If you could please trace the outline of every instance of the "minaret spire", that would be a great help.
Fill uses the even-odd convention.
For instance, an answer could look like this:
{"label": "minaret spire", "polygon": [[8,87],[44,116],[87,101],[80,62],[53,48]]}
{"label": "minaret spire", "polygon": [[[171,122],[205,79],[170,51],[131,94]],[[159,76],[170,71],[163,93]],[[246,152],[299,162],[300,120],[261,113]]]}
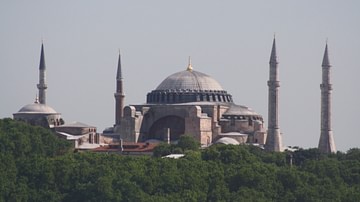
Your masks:
{"label": "minaret spire", "polygon": [[46,80],[46,67],[45,63],[44,46],[42,42],[41,49],[40,61],[39,68],[39,84],[37,84],[37,87],[39,91],[39,100],[40,104],[46,104],[46,91],[47,87]]}
{"label": "minaret spire", "polygon": [[321,133],[318,147],[321,152],[328,153],[335,153],[336,149],[331,126],[331,101],[332,85],[330,81],[330,73],[331,67],[329,59],[328,50],[328,45],[326,42],[325,50],[322,63],[322,84],[320,85],[321,91]]}
{"label": "minaret spire", "polygon": [[326,41],[326,44],[324,54],[322,63],[322,67],[331,67],[328,54],[328,45]]}
{"label": "minaret spire", "polygon": [[278,72],[279,70],[278,65],[275,36],[274,36],[271,53],[269,64],[270,68],[268,85],[269,89],[268,108],[268,128],[265,149],[269,151],[282,151],[282,139],[279,127],[278,108],[278,98],[279,90],[280,85]]}
{"label": "minaret spire", "polygon": [[121,61],[121,53],[119,48],[118,66],[117,69],[117,75],[116,79],[119,80],[123,79],[122,76]]}
{"label": "minaret spire", "polygon": [[118,65],[117,67],[116,86],[116,91],[114,95],[115,97],[115,125],[119,125],[122,117],[123,117],[124,100],[125,96],[123,88],[123,81],[121,63],[121,54],[119,49]]}
{"label": "minaret spire", "polygon": [[277,57],[276,45],[275,34],[274,37],[272,47],[270,59],[269,63],[272,64],[276,64],[274,63],[278,64]]}

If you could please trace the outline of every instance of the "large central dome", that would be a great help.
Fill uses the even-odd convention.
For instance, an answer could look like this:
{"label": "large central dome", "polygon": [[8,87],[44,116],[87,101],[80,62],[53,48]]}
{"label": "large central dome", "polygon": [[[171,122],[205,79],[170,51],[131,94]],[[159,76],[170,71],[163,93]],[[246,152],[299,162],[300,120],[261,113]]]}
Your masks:
{"label": "large central dome", "polygon": [[203,91],[208,90],[223,91],[223,89],[217,81],[211,77],[203,73],[196,71],[192,71],[186,70],[184,71],[178,72],[171,75],[166,78],[156,89],[157,90],[181,90],[179,89],[188,90],[192,90]]}
{"label": "large central dome", "polygon": [[203,73],[193,70],[190,63],[187,70],[175,73],[169,76],[164,80],[160,84],[156,89],[147,94],[147,103],[152,104],[167,104],[178,103],[201,102],[219,102],[232,103],[232,96],[226,92],[216,80],[209,76]]}

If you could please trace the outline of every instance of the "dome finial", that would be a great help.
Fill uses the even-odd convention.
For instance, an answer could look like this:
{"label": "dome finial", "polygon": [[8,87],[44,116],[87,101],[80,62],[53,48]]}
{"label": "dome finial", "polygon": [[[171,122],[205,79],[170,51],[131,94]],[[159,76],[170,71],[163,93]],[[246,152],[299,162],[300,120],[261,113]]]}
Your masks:
{"label": "dome finial", "polygon": [[187,69],[187,71],[192,71],[193,69],[193,68],[191,64],[191,56],[189,56],[189,61]]}
{"label": "dome finial", "polygon": [[39,104],[39,99],[38,94],[36,94],[35,102],[33,103],[38,104]]}

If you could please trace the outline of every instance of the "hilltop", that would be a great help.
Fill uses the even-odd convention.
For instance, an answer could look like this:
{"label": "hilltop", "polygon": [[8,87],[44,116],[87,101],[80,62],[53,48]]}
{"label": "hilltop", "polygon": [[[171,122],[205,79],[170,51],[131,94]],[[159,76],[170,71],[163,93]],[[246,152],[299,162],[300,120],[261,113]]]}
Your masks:
{"label": "hilltop", "polygon": [[[360,197],[360,149],[351,149],[345,153],[339,152],[335,154],[326,155],[321,153],[316,149],[301,149],[294,152],[272,153],[253,146],[239,145],[217,145],[201,150],[185,150],[185,157],[178,159],[167,159],[156,157],[133,157],[114,154],[84,153],[73,153],[67,142],[54,136],[52,132],[46,129],[29,125],[9,119],[0,119],[0,201],[357,201]],[[289,163],[292,156],[292,165]]]}

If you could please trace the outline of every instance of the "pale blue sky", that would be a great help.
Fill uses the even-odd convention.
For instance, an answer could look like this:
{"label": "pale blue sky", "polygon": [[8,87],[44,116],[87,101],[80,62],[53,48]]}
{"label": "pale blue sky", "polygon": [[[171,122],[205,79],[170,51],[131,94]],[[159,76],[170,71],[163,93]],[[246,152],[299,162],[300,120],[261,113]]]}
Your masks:
{"label": "pale blue sky", "polygon": [[332,65],[333,101],[333,128],[336,145],[339,150],[345,151],[353,147],[360,147],[360,134],[357,127],[360,111],[360,100],[358,78],[360,71],[360,1],[316,0],[292,1],[288,0],[238,1],[192,0],[172,1],[164,0],[144,1],[87,1],[1,1],[0,6],[0,60],[1,72],[0,77],[1,93],[0,117],[10,117],[23,106],[33,102],[37,91],[38,73],[41,39],[44,40],[48,82],[47,103],[62,115],[66,122],[78,121],[97,126],[99,131],[114,124],[114,101],[115,81],[118,49],[121,48],[126,96],[126,105],[144,103],[148,92],[156,88],[158,84],[170,74],[184,70],[187,64],[187,57],[191,56],[194,69],[206,73],[219,81],[223,88],[232,94],[236,103],[250,107],[263,116],[267,124],[267,96],[268,64],[273,36],[276,34],[280,73],[280,124],[285,145],[298,145],[305,148],[317,147],[320,134],[320,100],[321,64],[326,40],[328,37],[330,60]]}

